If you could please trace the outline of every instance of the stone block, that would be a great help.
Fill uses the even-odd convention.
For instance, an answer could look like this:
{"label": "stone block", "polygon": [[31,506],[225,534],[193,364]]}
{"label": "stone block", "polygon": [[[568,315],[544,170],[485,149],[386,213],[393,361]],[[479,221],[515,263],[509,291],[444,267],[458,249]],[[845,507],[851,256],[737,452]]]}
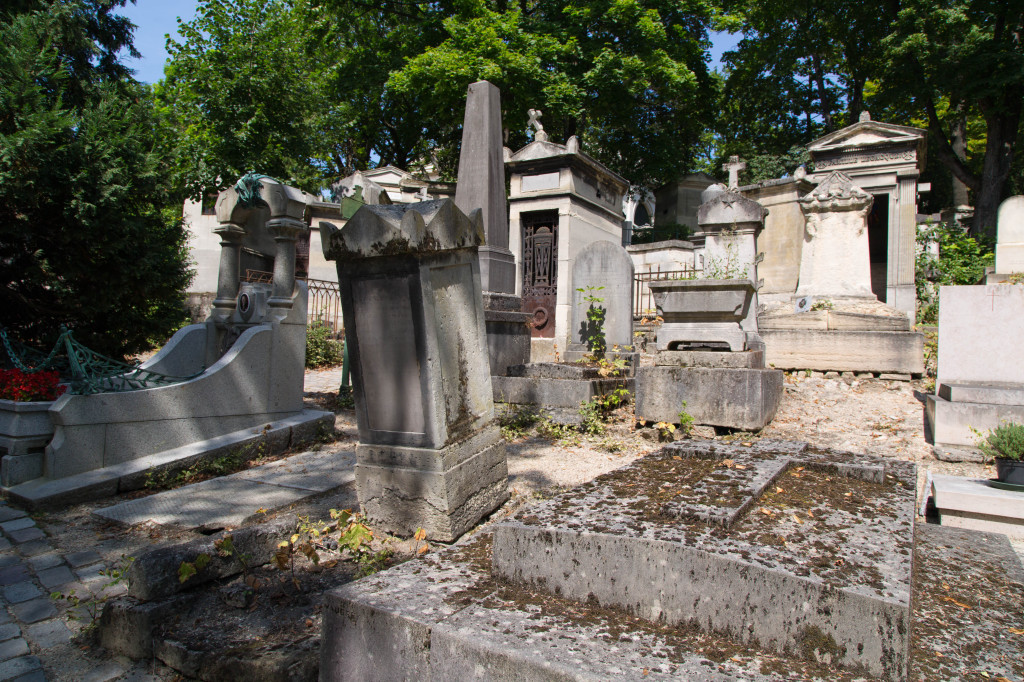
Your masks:
{"label": "stone block", "polygon": [[497,428],[491,426],[466,439],[440,449],[361,444],[357,446],[356,484],[361,507],[374,526],[396,535],[411,536],[420,528],[426,529],[428,538],[444,542],[452,542],[505,502],[508,498],[505,444]]}
{"label": "stone block", "polygon": [[945,399],[939,395],[928,395],[926,399],[926,417],[932,440],[936,448],[974,448],[979,439],[971,429],[975,429],[983,433],[998,426],[1004,421],[1013,421],[1024,424],[1024,404],[1013,405],[970,402],[955,402]]}
{"label": "stone block", "polygon": [[19,603],[44,596],[40,589],[31,581],[27,580],[7,586],[3,587],[3,597],[7,602],[12,604]]}
{"label": "stone block", "polygon": [[10,609],[17,619],[23,623],[30,624],[51,618],[58,614],[51,600],[47,597],[43,597],[13,605]]}
{"label": "stone block", "polygon": [[673,351],[663,350],[655,353],[654,364],[658,366],[753,369],[765,369],[763,350],[753,350],[741,352],[701,351],[677,350]]}
{"label": "stone block", "polygon": [[22,638],[16,638],[0,642],[0,661],[3,661],[20,656],[23,656],[30,653],[27,642]]}
{"label": "stone block", "polygon": [[12,638],[20,636],[21,631],[18,625],[12,623],[8,623],[0,626],[0,641],[6,641]]}
{"label": "stone block", "polygon": [[18,530],[35,527],[35,521],[31,518],[25,517],[6,522],[0,523],[0,527],[4,532],[8,532]]}
{"label": "stone block", "polygon": [[40,670],[42,666],[40,660],[34,656],[21,656],[0,663],[0,680],[20,680]]}
{"label": "stone block", "polygon": [[[916,475],[913,465],[844,453],[800,452],[763,442],[752,448],[714,444],[677,445],[538,505],[495,527],[493,569],[495,576],[574,600],[619,608],[647,620],[673,625],[690,623],[777,651],[798,650],[808,641],[818,641],[840,666],[863,667],[886,680],[904,680],[908,671],[911,579]],[[720,476],[722,469],[739,469],[739,476]],[[772,468],[769,460],[789,460]]]}
{"label": "stone block", "polygon": [[560,379],[556,380],[532,377],[493,377],[493,397],[496,402],[536,405],[546,407],[561,407],[577,409],[582,402],[587,402],[599,395],[606,394],[621,387],[633,392],[635,383],[633,379]]}
{"label": "stone block", "polygon": [[484,314],[490,371],[492,376],[506,375],[509,367],[530,362],[531,339],[528,314],[520,312],[484,309]]}
{"label": "stone block", "polygon": [[5,487],[10,487],[43,476],[44,458],[42,451],[19,455],[9,454],[4,456],[0,463],[0,483]]}
{"label": "stone block", "polygon": [[59,619],[55,619],[29,626],[26,630],[25,636],[36,646],[40,648],[45,649],[69,642],[72,636],[70,631],[63,621]]}
{"label": "stone block", "polygon": [[20,544],[45,538],[45,535],[42,530],[36,527],[31,527],[6,533],[14,544]]}
{"label": "stone block", "polygon": [[983,384],[962,382],[950,384],[939,384],[937,388],[937,395],[946,401],[955,402],[979,403],[995,405],[1024,406],[1024,385],[1018,384],[997,383]]}
{"label": "stone block", "polygon": [[777,369],[801,369],[885,373],[901,373],[920,375],[924,373],[923,346],[923,334],[915,332],[871,331],[847,331],[769,330],[761,329],[760,334],[766,345],[766,362]]}
{"label": "stone block", "polygon": [[[138,557],[129,568],[127,575],[129,585],[128,594],[135,599],[149,601],[165,598],[190,589],[196,585],[243,572],[241,564],[235,557],[220,557],[213,543],[226,535],[231,535],[237,554],[247,554],[250,558],[250,565],[260,565],[270,560],[280,540],[294,531],[294,520],[286,518],[275,522],[255,525],[173,546],[154,549]],[[211,560],[207,567],[182,584],[178,578],[178,569],[183,561],[193,562],[200,553],[210,554]]]}
{"label": "stone block", "polygon": [[[591,328],[588,312],[592,306],[603,312],[603,336],[607,347],[632,345],[634,265],[628,251],[619,244],[608,241],[596,241],[587,245],[578,252],[572,267],[572,311],[570,327],[571,341],[575,343],[586,343],[597,330]],[[584,300],[588,296],[604,299],[596,303],[590,303]]]}
{"label": "stone block", "polygon": [[58,566],[40,571],[37,576],[41,584],[46,588],[51,590],[70,582],[74,581],[75,577],[67,566]]}
{"label": "stone block", "polygon": [[1024,385],[1024,363],[1020,362],[1018,348],[1024,335],[1024,286],[1008,285],[978,285],[974,286],[941,286],[939,292],[939,315],[937,384],[956,384],[961,383],[1002,385],[1013,384]]}
{"label": "stone block", "polygon": [[683,401],[687,402],[684,410],[693,417],[696,423],[753,431],[762,429],[775,417],[783,391],[783,373],[777,370],[658,366],[640,368],[637,374],[635,412],[637,418],[655,422],[662,421],[678,423]]}
{"label": "stone block", "polygon": [[136,659],[147,659],[153,656],[155,628],[176,611],[185,608],[194,597],[190,595],[177,595],[168,599],[141,603],[131,597],[120,597],[109,600],[104,604],[99,623],[99,644],[113,653]]}
{"label": "stone block", "polygon": [[988,481],[962,478],[953,476],[933,475],[931,493],[934,504],[940,515],[940,524],[972,530],[1001,533],[1015,539],[1024,540],[1024,494],[991,487]]}

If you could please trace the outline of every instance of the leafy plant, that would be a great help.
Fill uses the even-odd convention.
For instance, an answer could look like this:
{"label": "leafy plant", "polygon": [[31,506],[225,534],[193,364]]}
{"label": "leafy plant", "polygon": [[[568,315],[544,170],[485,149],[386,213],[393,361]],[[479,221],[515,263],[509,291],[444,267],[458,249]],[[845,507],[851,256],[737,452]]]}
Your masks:
{"label": "leafy plant", "polygon": [[580,403],[579,413],[582,419],[579,427],[579,431],[588,435],[600,435],[604,433],[603,412],[600,407],[596,396],[593,400]]}
{"label": "leafy plant", "polygon": [[657,429],[659,441],[671,441],[676,430],[676,426],[670,422],[662,422],[664,421],[655,423],[655,429]]}
{"label": "leafy plant", "polygon": [[1012,422],[1006,422],[991,430],[986,435],[972,429],[976,435],[982,438],[978,443],[978,447],[987,458],[992,459],[998,458],[1016,461],[1024,461],[1024,425]]}
{"label": "leafy plant", "polygon": [[270,454],[270,446],[266,436],[269,430],[269,424],[263,428],[260,438],[248,444],[231,450],[223,456],[202,460],[176,473],[168,471],[152,471],[147,474],[145,484],[146,489],[168,489],[195,482],[210,477],[219,477],[240,471],[248,467],[263,463]]}
{"label": "leafy plant", "polygon": [[87,596],[79,596],[74,588],[65,593],[55,591],[50,594],[51,600],[67,602],[72,610],[68,612],[68,617],[72,619],[80,618],[76,611],[84,610],[89,618],[89,622],[85,624],[85,629],[91,629],[97,625],[101,614],[103,604],[112,597],[103,593],[110,588],[122,583],[126,580],[128,570],[134,561],[134,557],[122,555],[119,563],[109,568],[99,571],[99,575],[107,580],[92,594],[86,592]]}
{"label": "leafy plant", "polygon": [[320,367],[337,365],[342,360],[342,351],[341,344],[333,339],[331,328],[325,324],[320,319],[306,326],[306,344],[305,367],[311,369]]}
{"label": "leafy plant", "polygon": [[810,311],[821,311],[830,310],[834,309],[834,304],[831,300],[827,299],[819,299],[814,302],[811,306]]}
{"label": "leafy plant", "polygon": [[596,292],[603,290],[603,286],[589,286],[577,288],[577,292],[584,294],[583,299],[589,305],[586,312],[587,322],[582,325],[581,337],[591,354],[595,356],[603,356],[606,350],[606,344],[604,326],[607,310],[599,304],[604,302],[604,298],[597,296]]}
{"label": "leafy plant", "polygon": [[363,515],[349,511],[330,509],[331,521],[310,520],[309,516],[299,517],[296,531],[287,540],[280,542],[272,558],[279,570],[290,570],[292,582],[298,590],[301,586],[295,575],[295,559],[300,553],[316,565],[321,562],[321,553],[327,551],[346,551],[359,567],[358,573],[366,576],[385,567],[393,553],[388,548],[375,553],[370,546],[374,534],[363,522]]}
{"label": "leafy plant", "polygon": [[[916,271],[915,281],[918,306],[917,321],[923,324],[935,324],[938,320],[938,286],[975,284],[983,278],[986,267],[994,264],[994,255],[988,245],[978,241],[955,223],[941,223],[917,231],[918,252],[915,263]],[[933,248],[937,249],[938,257],[934,255]]]}
{"label": "leafy plant", "polygon": [[686,400],[682,401],[681,409],[678,415],[679,419],[679,428],[684,436],[688,436],[692,432],[695,418],[686,411],[687,404]]}
{"label": "leafy plant", "polygon": [[525,405],[518,405],[508,409],[499,416],[498,420],[502,437],[508,440],[515,440],[521,437],[542,418],[536,407]]}

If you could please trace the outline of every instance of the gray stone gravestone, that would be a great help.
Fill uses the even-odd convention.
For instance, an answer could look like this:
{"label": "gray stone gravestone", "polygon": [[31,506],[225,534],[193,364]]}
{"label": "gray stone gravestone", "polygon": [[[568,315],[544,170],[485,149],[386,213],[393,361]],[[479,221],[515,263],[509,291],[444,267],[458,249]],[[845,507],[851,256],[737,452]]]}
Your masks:
{"label": "gray stone gravestone", "polygon": [[495,425],[477,250],[484,237],[480,211],[467,218],[450,199],[392,206],[363,206],[341,230],[323,222],[321,227],[325,258],[337,261],[346,330],[351,341],[351,365],[359,435],[356,471],[357,490],[363,511],[380,529],[407,537],[421,527],[433,539],[452,542],[508,498],[505,446]]}
{"label": "gray stone gravestone", "polygon": [[[573,343],[586,345],[589,334],[587,314],[590,304],[584,299],[589,295],[605,299],[596,305],[604,309],[604,336],[607,348],[611,350],[615,346],[630,346],[632,342],[632,302],[634,275],[633,262],[627,250],[619,245],[606,240],[590,243],[580,251],[573,265],[572,281],[574,285],[571,329]],[[588,292],[587,287],[595,288]]]}

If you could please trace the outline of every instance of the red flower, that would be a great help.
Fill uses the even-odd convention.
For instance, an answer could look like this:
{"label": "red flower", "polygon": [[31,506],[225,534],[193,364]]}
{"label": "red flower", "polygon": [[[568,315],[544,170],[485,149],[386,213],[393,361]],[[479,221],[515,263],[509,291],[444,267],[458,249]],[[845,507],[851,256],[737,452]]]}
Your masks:
{"label": "red flower", "polygon": [[59,372],[53,371],[24,372],[18,368],[9,370],[0,370],[0,399],[12,400],[18,402],[41,401],[53,401],[66,391],[67,386],[60,384]]}

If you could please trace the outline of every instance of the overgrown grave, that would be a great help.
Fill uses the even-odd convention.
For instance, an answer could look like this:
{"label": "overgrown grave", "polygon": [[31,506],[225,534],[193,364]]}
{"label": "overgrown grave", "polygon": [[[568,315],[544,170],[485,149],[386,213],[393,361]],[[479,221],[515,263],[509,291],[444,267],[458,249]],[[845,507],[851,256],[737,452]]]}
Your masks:
{"label": "overgrown grave", "polygon": [[915,465],[846,453],[812,451],[805,443],[762,441],[755,444],[679,443],[573,490],[527,508],[489,533],[424,561],[405,565],[330,593],[325,621],[321,679],[464,678],[483,666],[495,679],[512,670],[536,679],[580,679],[611,674],[637,679],[651,674],[696,679],[768,679],[791,673],[803,679],[906,678],[910,653],[915,484]]}

